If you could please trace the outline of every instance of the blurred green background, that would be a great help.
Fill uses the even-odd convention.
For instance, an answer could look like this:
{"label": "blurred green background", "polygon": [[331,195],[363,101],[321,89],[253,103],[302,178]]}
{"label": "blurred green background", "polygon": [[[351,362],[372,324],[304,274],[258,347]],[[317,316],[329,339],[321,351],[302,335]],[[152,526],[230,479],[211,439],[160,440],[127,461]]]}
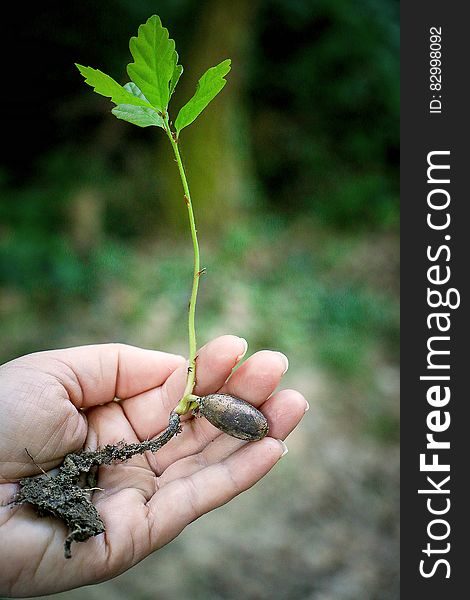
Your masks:
{"label": "blurred green background", "polygon": [[172,115],[190,96],[201,73],[228,56],[234,60],[226,88],[196,123],[182,133],[181,143],[196,211],[205,275],[198,305],[199,343],[223,333],[233,333],[247,338],[250,354],[262,348],[280,349],[289,356],[291,366],[284,385],[302,390],[312,406],[300,428],[288,439],[290,454],[255,489],[189,527],[177,540],[113,582],[60,595],[65,599],[124,598],[171,600],[390,600],[398,598],[398,222],[399,3],[395,0],[163,0],[85,0],[21,5],[2,26],[4,48],[0,182],[0,305],[2,362],[35,350],[113,340],[186,354],[186,313],[191,281],[192,254],[182,194],[167,140],[157,128],[140,129],[112,117],[110,102],[86,87],[73,62],[94,66],[125,83],[129,38],[150,15],[157,12],[175,40],[185,71],[175,94]]}

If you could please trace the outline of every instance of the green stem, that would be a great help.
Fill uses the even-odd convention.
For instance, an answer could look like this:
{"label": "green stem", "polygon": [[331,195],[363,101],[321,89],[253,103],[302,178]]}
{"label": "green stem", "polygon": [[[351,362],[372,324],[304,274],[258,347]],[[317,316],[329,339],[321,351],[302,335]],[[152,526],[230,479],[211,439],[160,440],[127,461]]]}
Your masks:
{"label": "green stem", "polygon": [[186,413],[194,407],[194,396],[192,395],[196,382],[196,355],[197,347],[196,342],[195,313],[199,280],[201,273],[199,247],[196,227],[190,192],[183,164],[179,150],[177,140],[171,131],[168,114],[164,116],[165,129],[173,149],[179,172],[184,192],[184,199],[187,207],[193,247],[194,260],[193,281],[191,295],[189,305],[188,324],[189,344],[189,362],[186,386],[181,400],[175,409],[176,413],[181,415]]}

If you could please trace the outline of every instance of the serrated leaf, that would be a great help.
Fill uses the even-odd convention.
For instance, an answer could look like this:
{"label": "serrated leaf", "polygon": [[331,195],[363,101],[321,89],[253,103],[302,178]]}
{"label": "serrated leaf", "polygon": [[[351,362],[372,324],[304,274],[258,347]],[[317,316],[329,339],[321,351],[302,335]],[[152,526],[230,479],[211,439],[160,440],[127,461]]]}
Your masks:
{"label": "serrated leaf", "polygon": [[[116,117],[141,127],[156,126],[164,128],[164,122],[160,115],[152,108],[129,105],[124,104],[120,104],[111,111]],[[138,86],[134,82],[130,82],[124,85],[124,88],[136,97],[148,102],[146,98]]]}
{"label": "serrated leaf", "polygon": [[182,129],[192,123],[223,88],[226,83],[225,77],[231,69],[231,59],[226,59],[218,65],[207,70],[205,74],[199,79],[195,93],[188,103],[182,107],[175,121],[175,127],[178,135]]}
{"label": "serrated leaf", "polygon": [[128,73],[133,82],[139,87],[155,109],[162,111],[166,109],[170,95],[170,82],[174,73],[176,56],[174,41],[169,38],[168,30],[162,26],[161,19],[156,15],[152,15],[147,22],[139,27],[137,37],[132,37],[130,41],[130,50],[135,62],[129,64],[127,68]]}
{"label": "serrated leaf", "polygon": [[183,71],[183,67],[184,66],[175,64],[175,65],[171,81],[170,82],[170,98],[174,91]]}
{"label": "serrated leaf", "polygon": [[123,87],[132,94],[148,103],[148,101],[140,89],[136,84],[132,82],[127,82]]}
{"label": "serrated leaf", "polygon": [[139,106],[120,104],[113,109],[112,112],[118,119],[124,120],[140,127],[156,126],[164,128],[164,124],[163,120],[154,109]]}
{"label": "serrated leaf", "polygon": [[86,83],[92,87],[96,93],[110,98],[112,102],[116,104],[126,104],[147,107],[151,107],[146,99],[136,96],[130,91],[116,82],[114,79],[97,69],[76,64],[77,67],[84,78]]}
{"label": "serrated leaf", "polygon": [[173,54],[173,75],[171,76],[170,87],[170,99],[173,94],[183,71],[183,66],[178,64],[178,52],[175,51]]}

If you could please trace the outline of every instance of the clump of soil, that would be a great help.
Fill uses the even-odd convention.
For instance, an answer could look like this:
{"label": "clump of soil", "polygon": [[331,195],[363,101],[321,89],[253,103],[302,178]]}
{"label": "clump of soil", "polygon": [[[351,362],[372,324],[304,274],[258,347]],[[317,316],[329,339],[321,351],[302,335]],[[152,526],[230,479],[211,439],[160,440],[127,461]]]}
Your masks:
{"label": "clump of soil", "polygon": [[65,458],[56,475],[52,476],[46,475],[24,478],[19,481],[20,490],[15,500],[15,504],[29,503],[35,506],[40,516],[53,515],[65,522],[70,530],[64,544],[64,557],[71,558],[71,542],[84,541],[103,532],[106,528],[90,498],[90,482],[97,467],[120,461],[125,461],[136,455],[149,451],[155,452],[168,442],[172,437],[181,431],[179,414],[171,413],[168,426],[158,437],[139,443],[120,443],[106,446],[95,451],[84,451],[68,454]]}

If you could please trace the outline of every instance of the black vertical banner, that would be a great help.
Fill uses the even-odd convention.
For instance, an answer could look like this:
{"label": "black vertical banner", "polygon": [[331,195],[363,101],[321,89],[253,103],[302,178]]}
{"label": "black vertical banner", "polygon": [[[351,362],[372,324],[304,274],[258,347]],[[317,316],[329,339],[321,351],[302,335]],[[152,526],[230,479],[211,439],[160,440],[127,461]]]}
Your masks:
{"label": "black vertical banner", "polygon": [[402,231],[402,458],[401,512],[402,536],[401,565],[403,598],[450,599],[462,598],[470,573],[468,558],[470,499],[470,439],[469,394],[466,387],[466,377],[470,371],[469,284],[470,235],[469,206],[470,153],[467,148],[470,131],[468,84],[470,68],[470,35],[465,3],[454,1],[440,2],[429,0],[425,2],[401,2],[401,189]]}

